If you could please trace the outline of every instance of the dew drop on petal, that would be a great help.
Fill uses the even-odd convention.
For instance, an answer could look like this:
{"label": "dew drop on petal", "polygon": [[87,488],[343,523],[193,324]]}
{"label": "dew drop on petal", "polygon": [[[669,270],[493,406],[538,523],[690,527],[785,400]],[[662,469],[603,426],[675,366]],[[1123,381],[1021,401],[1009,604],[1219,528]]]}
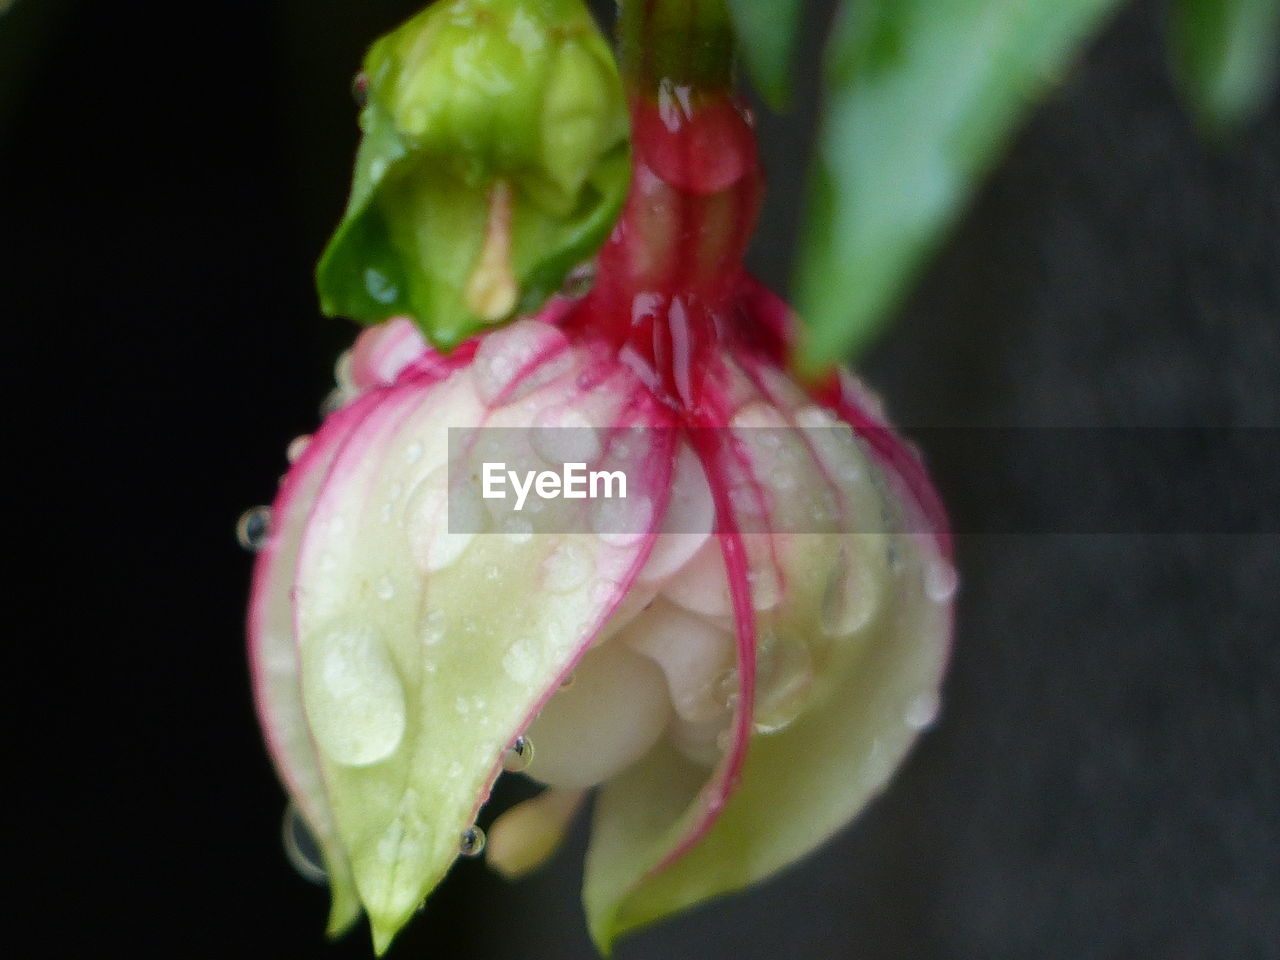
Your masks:
{"label": "dew drop on petal", "polygon": [[510,516],[502,521],[499,527],[500,531],[510,543],[519,545],[526,543],[532,538],[534,530],[533,525],[530,521],[522,517]]}
{"label": "dew drop on petal", "polygon": [[523,320],[490,334],[483,339],[476,353],[471,367],[477,394],[485,404],[492,405],[500,401],[510,403],[547,384],[568,370],[573,360],[563,333],[551,325],[532,320]]}
{"label": "dew drop on petal", "polygon": [[904,721],[912,730],[921,731],[933,725],[937,718],[940,708],[940,701],[937,695],[929,690],[915,696],[908,702],[903,715]]}
{"label": "dew drop on petal", "polygon": [[822,600],[820,619],[823,634],[830,638],[844,637],[862,628],[870,621],[877,604],[877,583],[870,565],[860,562],[851,545],[845,543],[841,548],[832,567]]}
{"label": "dew drop on petal", "polygon": [[543,584],[546,589],[554,593],[568,593],[582,586],[592,574],[595,566],[591,553],[582,545],[572,540],[565,540],[544,560],[543,571]]}
{"label": "dew drop on petal", "polygon": [[424,646],[434,646],[441,642],[445,634],[445,616],[442,610],[436,609],[428,612],[422,617],[420,624],[420,635]]}
{"label": "dew drop on petal", "polygon": [[352,377],[353,352],[349,349],[342,352],[336,360],[334,368],[334,375],[337,385],[346,392],[354,392],[354,383]]}
{"label": "dew drop on petal", "polygon": [[934,558],[925,563],[922,576],[925,593],[934,603],[943,604],[949,602],[955,595],[958,588],[958,574],[954,566],[943,558]]}
{"label": "dew drop on petal", "polygon": [[624,498],[595,500],[592,508],[591,521],[594,531],[604,543],[622,548],[634,545],[644,538],[651,524],[653,509],[651,500],[645,496],[637,494]]}
{"label": "dew drop on petal", "polygon": [[486,837],[482,829],[476,825],[461,833],[459,844],[459,852],[461,856],[469,858],[477,857],[483,852],[486,842]]}
{"label": "dew drop on petal", "polygon": [[390,757],[399,746],[406,726],[405,694],[383,636],[375,626],[353,618],[339,618],[303,640],[302,694],[308,721],[318,747],[334,762],[349,766],[366,766]]}
{"label": "dew drop on petal", "polygon": [[[449,489],[449,471],[447,466],[441,466],[424,479],[411,494],[406,510],[409,542],[415,559],[424,572],[433,573],[448,567],[459,559],[473,540],[475,532],[484,530],[489,518],[480,500],[478,490]],[[461,532],[449,532],[452,525]]]}
{"label": "dew drop on petal", "polygon": [[295,804],[289,803],[285,810],[282,826],[282,842],[287,859],[297,872],[306,880],[318,885],[325,885],[328,881],[319,846]]}
{"label": "dew drop on petal", "polygon": [[533,759],[534,753],[533,742],[523,735],[517,737],[503,752],[501,762],[505,772],[520,772],[528,768]]}
{"label": "dew drop on petal", "polygon": [[333,388],[323,399],[319,407],[319,414],[322,418],[326,418],[343,407],[346,401],[347,397],[344,391],[340,388]]}
{"label": "dew drop on petal", "polygon": [[545,409],[536,416],[529,437],[533,450],[547,463],[557,465],[573,462],[592,463],[600,457],[601,447],[598,433],[586,416],[570,407],[553,406]]}
{"label": "dew drop on petal", "polygon": [[304,434],[294,438],[290,443],[286,449],[286,459],[291,464],[296,463],[302,456],[310,444],[312,436]]}
{"label": "dew drop on petal", "polygon": [[237,539],[241,547],[249,551],[256,552],[262,549],[266,544],[270,535],[271,509],[266,506],[258,506],[245,511],[239,518],[236,527]]}
{"label": "dew drop on petal", "polygon": [[754,714],[754,725],[757,733],[770,734],[782,731],[798,718],[807,704],[814,677],[812,659],[806,643],[794,637],[786,637],[766,630],[759,641],[757,655],[757,683]]}
{"label": "dew drop on petal", "polygon": [[561,296],[571,299],[579,299],[585,296],[593,286],[596,276],[596,265],[591,260],[575,266],[565,277],[560,292]]}

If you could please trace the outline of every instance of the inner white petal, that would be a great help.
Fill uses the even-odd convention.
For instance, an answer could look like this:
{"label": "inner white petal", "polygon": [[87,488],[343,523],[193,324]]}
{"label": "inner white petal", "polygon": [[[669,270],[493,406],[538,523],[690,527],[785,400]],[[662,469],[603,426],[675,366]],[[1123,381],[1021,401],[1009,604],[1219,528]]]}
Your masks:
{"label": "inner white petal", "polygon": [[733,664],[733,638],[729,632],[710,622],[659,598],[621,631],[618,639],[656,662],[664,672],[671,700],[679,716],[694,723],[718,717],[725,709],[724,691],[720,690],[718,681]]}
{"label": "inner white petal", "polygon": [[589,650],[574,671],[574,682],[554,695],[526,733],[534,745],[534,760],[527,772],[532,777],[553,787],[584,788],[603,782],[639,760],[660,737],[672,712],[663,671],[652,661],[621,644],[611,643]]}

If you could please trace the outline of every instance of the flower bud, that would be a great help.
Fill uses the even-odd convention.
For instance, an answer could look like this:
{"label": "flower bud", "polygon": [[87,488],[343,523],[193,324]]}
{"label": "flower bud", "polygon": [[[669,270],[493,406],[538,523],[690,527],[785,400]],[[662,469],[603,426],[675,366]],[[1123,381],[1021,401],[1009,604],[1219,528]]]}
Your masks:
{"label": "flower bud", "polygon": [[324,312],[375,324],[396,315],[409,315],[435,345],[448,349],[482,328],[539,307],[575,265],[595,254],[622,206],[629,178],[626,105],[613,57],[580,0],[445,0],[429,7],[375,43],[365,59],[361,141],[349,206],[320,263],[317,278]]}

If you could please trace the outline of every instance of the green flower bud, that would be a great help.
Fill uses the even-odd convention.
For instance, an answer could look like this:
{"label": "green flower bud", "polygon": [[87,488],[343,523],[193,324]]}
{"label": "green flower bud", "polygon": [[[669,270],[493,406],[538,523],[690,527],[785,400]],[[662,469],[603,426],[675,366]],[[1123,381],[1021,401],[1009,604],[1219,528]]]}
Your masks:
{"label": "green flower bud", "polygon": [[623,90],[612,55],[581,0],[441,0],[376,42],[364,62],[368,98],[360,118],[363,132],[349,205],[321,260],[317,277],[323,311],[371,323],[408,314],[435,345],[447,349],[484,327],[534,309],[559,288],[565,275],[600,246],[622,207],[629,180],[628,120]]}

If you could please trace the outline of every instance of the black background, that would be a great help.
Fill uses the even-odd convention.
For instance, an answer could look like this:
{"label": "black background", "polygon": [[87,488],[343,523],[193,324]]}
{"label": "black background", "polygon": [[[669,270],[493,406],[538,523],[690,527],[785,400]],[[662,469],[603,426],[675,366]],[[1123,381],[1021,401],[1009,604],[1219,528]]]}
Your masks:
{"label": "black background", "polygon": [[[325,895],[291,873],[277,840],[282,802],[252,717],[241,636],[249,564],[231,533],[240,510],[271,498],[289,437],[309,430],[349,326],[317,316],[310,268],[343,203],[356,131],[347,87],[366,43],[414,9],[414,0],[291,0],[205,4],[23,0],[0,28],[0,311],[6,343],[10,475],[7,682],[11,685],[5,871],[24,895],[5,907],[6,952],[34,939],[40,956],[361,957],[370,953],[362,932],[330,948],[322,938]],[[1176,532],[1146,534],[964,536],[959,629],[943,714],[885,796],[835,842],[769,884],[641,933],[618,947],[619,958],[1280,958],[1280,566],[1276,536]],[[905,425],[1280,427],[1280,110],[1275,103],[1231,145],[1206,146],[1177,103],[1162,49],[1164,6],[1137,3],[1110,25],[1030,122],[862,369]],[[393,952],[393,957],[590,957],[576,896],[584,840],[579,834],[547,872],[514,887],[462,862]],[[1058,503],[1086,481],[1130,504],[1133,530],[1146,529],[1142,501],[1122,494],[1153,477],[1006,447],[978,466],[944,433],[927,453],[962,529],[992,529],[1001,504],[983,491],[1013,489],[1050,530]],[[810,135],[819,16],[812,18],[797,111],[760,124],[772,192],[751,264],[768,283],[784,288]],[[1280,482],[1268,475],[1224,483],[1222,497],[1276,498]]]}

